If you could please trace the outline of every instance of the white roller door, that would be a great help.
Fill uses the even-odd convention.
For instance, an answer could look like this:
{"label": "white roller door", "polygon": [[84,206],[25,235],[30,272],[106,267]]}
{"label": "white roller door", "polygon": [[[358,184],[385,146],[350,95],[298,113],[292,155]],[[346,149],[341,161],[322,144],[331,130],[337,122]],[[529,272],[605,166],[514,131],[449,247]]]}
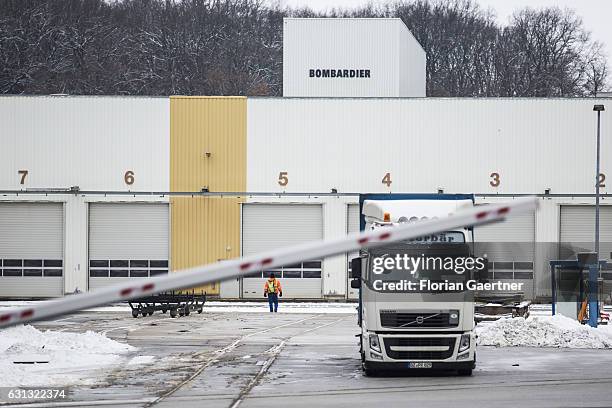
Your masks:
{"label": "white roller door", "polygon": [[167,203],[92,203],[89,207],[89,290],[128,280],[137,279],[168,273],[169,259],[169,208]]}
{"label": "white roller door", "polygon": [[[310,241],[323,239],[322,205],[294,204],[244,204],[242,208],[242,255],[249,255]],[[255,277],[244,278],[242,282],[242,296],[246,298],[262,298],[264,283],[270,272],[274,272],[281,281],[284,298],[320,298],[322,285],[322,260],[310,260],[299,264],[268,271],[263,271]]]}
{"label": "white roller door", "polygon": [[[349,204],[347,207],[347,233],[355,233],[360,231],[360,223],[359,204]],[[347,297],[350,299],[357,299],[359,296],[358,290],[350,287],[350,280],[351,265],[350,260],[357,256],[358,256],[358,252],[355,252],[347,254],[347,266],[348,264],[347,273]]]}
{"label": "white roller door", "polygon": [[63,295],[63,261],[64,231],[63,203],[12,203],[0,202],[0,297],[24,298],[39,297],[54,297]]}
{"label": "white roller door", "polygon": [[476,243],[476,253],[480,255],[487,254],[489,262],[489,279],[497,281],[512,281],[523,284],[523,291],[526,298],[532,298],[534,289],[535,223],[535,211],[527,214],[516,215],[501,223],[492,224],[475,228],[474,235]]}
{"label": "white roller door", "polygon": [[[561,244],[560,257],[563,259],[575,259],[576,253],[581,252],[594,251],[595,217],[595,207],[586,205],[582,206],[561,206],[560,240]],[[600,206],[600,259],[612,260],[612,206]],[[612,281],[612,266],[608,266],[602,273],[602,277],[608,281]]]}

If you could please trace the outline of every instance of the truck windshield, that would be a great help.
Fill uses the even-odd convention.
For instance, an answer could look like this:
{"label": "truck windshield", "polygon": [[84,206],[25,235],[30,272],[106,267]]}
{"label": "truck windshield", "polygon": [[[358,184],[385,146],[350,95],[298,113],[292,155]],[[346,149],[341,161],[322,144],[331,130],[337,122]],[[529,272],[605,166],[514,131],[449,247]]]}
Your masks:
{"label": "truck windshield", "polygon": [[474,266],[465,261],[471,257],[468,244],[441,244],[404,242],[393,246],[379,247],[369,252],[366,285],[372,290],[383,293],[458,293],[466,290],[466,283]]}

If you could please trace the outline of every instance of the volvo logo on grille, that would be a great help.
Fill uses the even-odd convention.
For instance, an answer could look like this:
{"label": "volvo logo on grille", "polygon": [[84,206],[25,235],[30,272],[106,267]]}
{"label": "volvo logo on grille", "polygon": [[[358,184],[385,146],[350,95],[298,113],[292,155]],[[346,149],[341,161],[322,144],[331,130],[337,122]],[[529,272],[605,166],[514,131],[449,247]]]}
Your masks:
{"label": "volvo logo on grille", "polygon": [[416,319],[416,323],[419,324],[423,324],[424,320],[424,317],[422,316],[417,316]]}

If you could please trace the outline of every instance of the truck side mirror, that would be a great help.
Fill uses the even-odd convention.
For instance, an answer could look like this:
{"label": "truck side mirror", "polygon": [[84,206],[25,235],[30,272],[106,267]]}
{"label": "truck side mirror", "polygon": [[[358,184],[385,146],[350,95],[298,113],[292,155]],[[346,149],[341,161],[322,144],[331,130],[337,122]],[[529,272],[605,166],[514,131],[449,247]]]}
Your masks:
{"label": "truck side mirror", "polygon": [[356,257],[351,260],[351,275],[352,281],[351,279],[350,285],[352,289],[358,289],[361,287],[362,265],[362,257]]}
{"label": "truck side mirror", "polygon": [[362,268],[361,270],[362,262],[362,258],[358,257],[351,259],[351,278],[356,279],[361,279],[362,273]]}

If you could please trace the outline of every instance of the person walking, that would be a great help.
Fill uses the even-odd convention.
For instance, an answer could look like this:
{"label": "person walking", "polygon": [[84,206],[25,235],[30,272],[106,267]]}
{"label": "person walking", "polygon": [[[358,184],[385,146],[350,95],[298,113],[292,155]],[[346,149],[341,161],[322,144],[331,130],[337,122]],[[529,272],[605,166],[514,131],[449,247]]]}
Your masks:
{"label": "person walking", "polygon": [[282,289],[280,281],[276,279],[274,273],[270,273],[269,278],[264,285],[264,297],[268,298],[270,312],[277,312],[278,308],[278,300],[279,296],[282,297]]}

